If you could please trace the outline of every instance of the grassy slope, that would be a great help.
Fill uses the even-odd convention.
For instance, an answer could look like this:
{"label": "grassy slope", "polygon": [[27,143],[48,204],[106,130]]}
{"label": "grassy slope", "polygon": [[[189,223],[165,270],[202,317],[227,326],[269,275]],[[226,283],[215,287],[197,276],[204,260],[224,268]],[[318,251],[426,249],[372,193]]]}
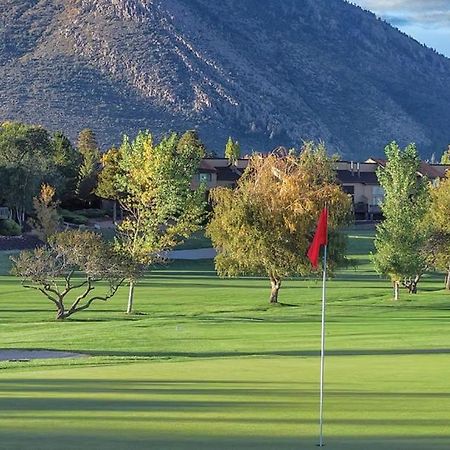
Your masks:
{"label": "grassy slope", "polygon": [[[318,360],[320,303],[320,284],[313,280],[289,280],[283,287],[281,300],[288,306],[270,307],[266,304],[268,293],[267,281],[258,279],[218,280],[210,262],[178,263],[172,267],[156,270],[137,289],[137,306],[141,314],[127,319],[122,313],[126,297],[125,289],[111,302],[79,315],[65,323],[53,323],[50,305],[38,296],[19,287],[15,279],[3,276],[0,285],[0,339],[4,348],[46,348],[84,351],[96,356],[87,359],[0,364],[0,448],[20,449],[39,441],[38,449],[82,448],[97,449],[209,449],[248,448],[273,449],[314,448],[316,437]],[[358,268],[345,271],[329,284],[328,335],[326,430],[329,449],[446,449],[450,447],[449,337],[450,297],[441,289],[441,279],[426,278],[419,295],[394,304],[390,300],[389,284],[374,275],[367,256],[372,246],[371,233],[360,233],[351,240],[351,249],[359,263]],[[4,257],[0,267],[7,268]]]}

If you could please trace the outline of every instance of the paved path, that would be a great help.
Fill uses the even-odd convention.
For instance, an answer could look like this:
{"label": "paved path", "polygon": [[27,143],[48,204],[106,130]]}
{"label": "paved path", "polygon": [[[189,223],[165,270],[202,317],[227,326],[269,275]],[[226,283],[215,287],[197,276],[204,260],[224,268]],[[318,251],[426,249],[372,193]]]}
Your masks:
{"label": "paved path", "polygon": [[206,248],[202,249],[182,250],[175,250],[168,253],[168,258],[174,260],[195,260],[208,259],[212,259],[216,256],[216,252],[214,248]]}

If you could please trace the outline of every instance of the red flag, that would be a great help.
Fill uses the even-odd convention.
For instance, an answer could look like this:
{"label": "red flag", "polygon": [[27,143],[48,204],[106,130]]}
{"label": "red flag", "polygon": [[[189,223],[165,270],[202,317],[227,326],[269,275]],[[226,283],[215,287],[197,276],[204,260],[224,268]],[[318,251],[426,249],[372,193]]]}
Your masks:
{"label": "red flag", "polygon": [[313,267],[316,268],[318,267],[319,255],[321,246],[327,245],[328,241],[328,213],[327,208],[324,208],[321,213],[313,240],[309,248],[307,255]]}

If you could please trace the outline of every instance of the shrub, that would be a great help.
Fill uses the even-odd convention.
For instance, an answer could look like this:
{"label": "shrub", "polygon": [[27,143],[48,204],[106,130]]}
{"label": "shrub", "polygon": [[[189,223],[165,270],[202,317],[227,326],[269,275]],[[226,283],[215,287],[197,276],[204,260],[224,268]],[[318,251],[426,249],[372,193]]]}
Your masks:
{"label": "shrub", "polygon": [[21,235],[21,228],[16,222],[11,219],[0,219],[0,236],[17,236]]}
{"label": "shrub", "polygon": [[88,218],[85,216],[68,210],[62,209],[59,212],[62,217],[63,217],[64,221],[78,225],[86,225],[88,222]]}
{"label": "shrub", "polygon": [[101,218],[106,216],[107,215],[107,211],[103,209],[90,208],[88,209],[83,209],[74,211],[74,213],[84,216],[88,218]]}

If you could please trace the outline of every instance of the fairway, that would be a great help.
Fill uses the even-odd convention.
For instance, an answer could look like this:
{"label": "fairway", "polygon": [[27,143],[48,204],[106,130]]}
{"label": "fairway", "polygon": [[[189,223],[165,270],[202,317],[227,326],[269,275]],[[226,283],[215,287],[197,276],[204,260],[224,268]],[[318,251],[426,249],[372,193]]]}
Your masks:
{"label": "fairway", "polygon": [[[18,280],[6,274],[8,263],[5,253],[0,260],[0,348],[65,350],[86,354],[86,358],[21,362],[0,362],[0,448],[6,450],[32,448],[39,450],[76,449],[316,449],[318,429],[318,395],[321,283],[315,280],[287,280],[280,293],[281,306],[268,306],[269,282],[251,277],[227,280],[216,278],[211,261],[177,263],[151,272],[136,289],[136,315],[125,317],[126,288],[107,304],[101,304],[62,323],[55,322],[50,302],[19,286]],[[442,276],[425,277],[417,297],[403,293],[401,302],[392,303],[389,283],[376,277],[370,262],[372,234],[352,231],[349,245],[358,267],[342,271],[330,282],[327,330],[325,437],[328,449],[444,450],[450,448],[450,340],[448,334],[450,319],[450,295],[442,289]]]}

